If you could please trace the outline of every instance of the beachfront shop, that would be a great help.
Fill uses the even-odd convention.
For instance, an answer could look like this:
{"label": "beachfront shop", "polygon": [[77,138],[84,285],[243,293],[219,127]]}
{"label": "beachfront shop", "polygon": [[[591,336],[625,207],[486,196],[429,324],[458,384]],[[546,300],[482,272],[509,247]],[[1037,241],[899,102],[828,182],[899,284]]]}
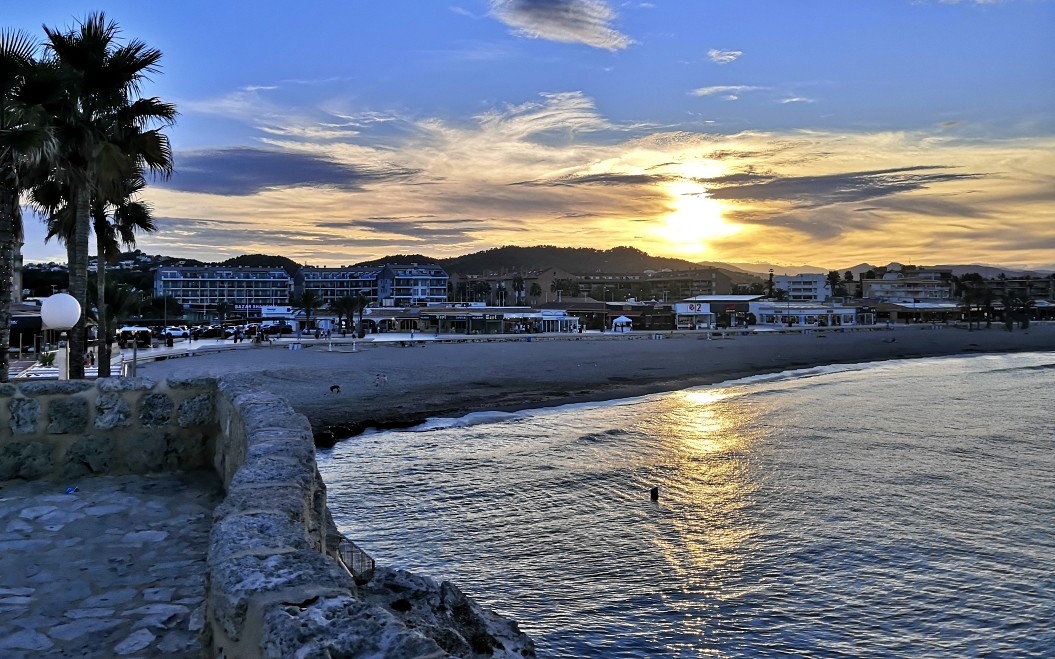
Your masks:
{"label": "beachfront shop", "polygon": [[544,309],[540,311],[518,311],[504,315],[504,332],[513,334],[534,333],[567,333],[577,331],[579,324],[579,317],[569,315],[564,309]]}
{"label": "beachfront shop", "polygon": [[488,311],[471,311],[464,309],[457,310],[427,311],[420,313],[422,331],[430,332],[437,336],[446,335],[466,335],[499,334],[503,331],[504,314]]}
{"label": "beachfront shop", "polygon": [[711,311],[711,306],[709,302],[687,301],[673,304],[675,319],[675,327],[680,330],[713,329],[716,323],[716,314]]}
{"label": "beachfront shop", "polygon": [[875,310],[867,307],[847,307],[788,301],[765,301],[751,304],[751,312],[759,326],[784,327],[836,327],[875,324]]}

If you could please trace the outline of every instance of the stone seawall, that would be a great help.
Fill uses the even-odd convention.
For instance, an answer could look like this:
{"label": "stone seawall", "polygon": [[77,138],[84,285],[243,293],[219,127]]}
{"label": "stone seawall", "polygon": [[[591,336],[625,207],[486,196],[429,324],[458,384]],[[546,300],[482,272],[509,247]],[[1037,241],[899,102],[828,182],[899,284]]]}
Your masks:
{"label": "stone seawall", "polygon": [[0,383],[0,480],[71,479],[94,474],[118,474],[189,470],[208,467],[216,438],[215,381],[208,378],[181,380],[171,379],[161,384],[144,378],[112,379],[93,381],[38,381],[16,385]]}
{"label": "stone seawall", "polygon": [[479,606],[451,584],[397,570],[377,569],[370,580],[358,584],[336,554],[342,537],[335,527],[326,504],[326,488],[316,466],[311,426],[280,397],[227,382],[221,377],[156,382],[145,378],[114,378],[95,381],[35,382],[0,387],[0,479],[62,479],[90,474],[178,471],[212,467],[221,478],[227,495],[215,511],[206,564],[205,617],[201,640],[204,657],[364,656],[393,658],[468,657],[534,657],[533,643],[511,622]]}
{"label": "stone seawall", "polygon": [[316,465],[311,428],[306,418],[296,412],[281,398],[220,380],[217,399],[221,438],[217,445],[214,466],[223,479],[228,495],[216,512],[208,557],[206,616],[206,643],[213,657],[357,656],[394,658],[485,657],[534,657],[533,643],[516,625],[478,606],[452,585],[400,571],[381,569],[366,583],[358,584],[337,558],[337,546],[343,538],[334,527],[326,502],[326,489]]}

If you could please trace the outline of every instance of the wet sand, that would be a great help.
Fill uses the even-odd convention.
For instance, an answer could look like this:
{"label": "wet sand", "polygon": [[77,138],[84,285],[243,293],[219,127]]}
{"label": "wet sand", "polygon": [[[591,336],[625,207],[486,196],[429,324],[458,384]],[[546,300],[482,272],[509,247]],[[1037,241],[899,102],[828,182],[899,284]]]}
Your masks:
{"label": "wet sand", "polygon": [[975,353],[1055,350],[1055,323],[1035,323],[1027,330],[1008,332],[1001,327],[970,331],[952,326],[906,325],[872,331],[735,334],[723,339],[708,339],[705,333],[690,332],[628,335],[564,335],[496,338],[490,342],[359,342],[353,352],[351,342],[317,343],[293,351],[282,343],[140,364],[139,375],[151,378],[223,373],[286,398],[296,410],[308,417],[320,442],[352,435],[369,426],[394,427],[413,425],[429,417],[447,417],[488,410],[511,411],[571,403],[607,400],[720,382],[747,376],[823,365]]}

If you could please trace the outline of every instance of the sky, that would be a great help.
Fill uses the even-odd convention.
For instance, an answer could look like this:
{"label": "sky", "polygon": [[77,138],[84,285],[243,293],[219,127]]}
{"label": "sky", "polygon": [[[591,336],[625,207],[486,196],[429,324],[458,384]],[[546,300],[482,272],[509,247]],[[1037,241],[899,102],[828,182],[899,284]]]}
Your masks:
{"label": "sky", "polygon": [[[1055,0],[651,0],[429,0],[277,2],[254,0],[155,2],[40,0],[5,4],[0,25],[43,37],[43,26],[69,28],[100,9],[120,26],[122,40],[139,39],[163,52],[162,68],[141,91],[176,105],[180,115],[170,134],[176,171],[167,181],[153,181],[144,195],[160,229],[137,240],[143,252],[215,261],[246,253],[281,254],[304,264],[338,266],[401,253],[444,258],[506,245],[633,246],[654,255],[704,261],[823,265],[972,263],[1055,270]],[[39,219],[26,216],[26,261],[65,261],[65,248],[45,241]]]}

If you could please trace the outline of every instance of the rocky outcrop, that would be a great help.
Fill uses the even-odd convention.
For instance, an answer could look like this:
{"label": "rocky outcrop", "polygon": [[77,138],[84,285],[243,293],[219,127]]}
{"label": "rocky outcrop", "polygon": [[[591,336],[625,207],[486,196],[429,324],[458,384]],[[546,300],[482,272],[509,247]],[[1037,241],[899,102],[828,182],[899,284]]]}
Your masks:
{"label": "rocky outcrop", "polygon": [[409,628],[433,640],[448,654],[457,657],[536,657],[533,641],[521,631],[516,623],[482,607],[465,595],[451,582],[445,581],[438,583],[433,579],[401,570],[377,568],[372,579],[360,587],[360,598],[391,613]]}

